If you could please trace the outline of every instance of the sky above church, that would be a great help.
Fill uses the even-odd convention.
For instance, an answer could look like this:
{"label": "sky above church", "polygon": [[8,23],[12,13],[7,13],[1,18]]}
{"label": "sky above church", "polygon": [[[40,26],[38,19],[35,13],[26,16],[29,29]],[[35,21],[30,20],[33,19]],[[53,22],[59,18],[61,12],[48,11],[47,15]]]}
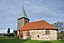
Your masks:
{"label": "sky above church", "polygon": [[8,28],[11,28],[11,33],[12,31],[12,30],[16,30],[17,28],[17,20],[21,12],[23,4],[24,6],[24,8],[28,17],[30,20],[30,22],[38,21],[39,20],[44,20],[52,24],[57,21],[63,21],[64,23],[64,0],[0,0],[0,34],[2,31],[2,33],[7,31]]}

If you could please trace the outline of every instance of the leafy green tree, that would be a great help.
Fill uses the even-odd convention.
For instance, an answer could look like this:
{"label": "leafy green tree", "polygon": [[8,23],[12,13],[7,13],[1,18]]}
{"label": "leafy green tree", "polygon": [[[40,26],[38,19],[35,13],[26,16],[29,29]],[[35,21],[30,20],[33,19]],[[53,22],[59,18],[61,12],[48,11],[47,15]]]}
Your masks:
{"label": "leafy green tree", "polygon": [[8,28],[7,33],[10,34],[10,28]]}

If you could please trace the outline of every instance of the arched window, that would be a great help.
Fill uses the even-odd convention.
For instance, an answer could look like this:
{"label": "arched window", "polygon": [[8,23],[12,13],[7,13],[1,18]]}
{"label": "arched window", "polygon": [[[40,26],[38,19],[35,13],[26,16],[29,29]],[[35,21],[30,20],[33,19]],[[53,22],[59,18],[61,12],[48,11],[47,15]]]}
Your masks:
{"label": "arched window", "polygon": [[26,34],[27,34],[28,37],[30,34],[30,32],[28,30]]}
{"label": "arched window", "polygon": [[39,37],[39,35],[36,36]]}

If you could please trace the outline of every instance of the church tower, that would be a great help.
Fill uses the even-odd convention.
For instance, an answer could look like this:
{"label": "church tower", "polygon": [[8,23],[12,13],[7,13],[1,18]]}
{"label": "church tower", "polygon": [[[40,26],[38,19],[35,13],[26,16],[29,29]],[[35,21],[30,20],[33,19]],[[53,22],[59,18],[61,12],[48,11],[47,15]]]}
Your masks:
{"label": "church tower", "polygon": [[24,5],[22,8],[22,11],[19,18],[18,19],[18,29],[19,29],[25,25],[25,24],[29,22],[29,20],[24,9]]}

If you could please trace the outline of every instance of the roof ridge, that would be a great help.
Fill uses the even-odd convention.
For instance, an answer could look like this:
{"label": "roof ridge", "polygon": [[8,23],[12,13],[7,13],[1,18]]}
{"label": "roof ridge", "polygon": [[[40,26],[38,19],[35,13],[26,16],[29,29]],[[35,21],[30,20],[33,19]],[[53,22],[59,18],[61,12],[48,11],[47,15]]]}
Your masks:
{"label": "roof ridge", "polygon": [[35,21],[27,23],[26,24],[38,22],[44,21],[46,20],[38,20],[40,21]]}

